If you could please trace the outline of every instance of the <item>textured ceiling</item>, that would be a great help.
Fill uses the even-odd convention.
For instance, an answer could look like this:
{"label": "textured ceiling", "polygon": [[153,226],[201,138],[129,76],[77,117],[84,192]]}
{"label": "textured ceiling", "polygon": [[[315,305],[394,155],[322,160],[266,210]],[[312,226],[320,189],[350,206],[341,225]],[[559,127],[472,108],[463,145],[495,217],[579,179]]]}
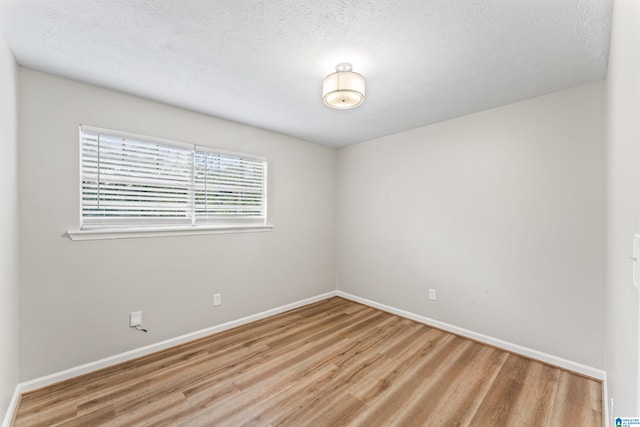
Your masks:
{"label": "textured ceiling", "polygon": [[[207,114],[333,146],[342,146],[421,126],[605,78],[611,28],[612,0],[423,0],[417,1],[331,0],[180,0],[4,0],[0,14],[0,25],[18,62],[27,67],[164,102]],[[353,110],[333,110],[324,105],[321,96],[322,80],[340,62],[352,62],[354,70],[367,78],[367,97],[363,105]]]}

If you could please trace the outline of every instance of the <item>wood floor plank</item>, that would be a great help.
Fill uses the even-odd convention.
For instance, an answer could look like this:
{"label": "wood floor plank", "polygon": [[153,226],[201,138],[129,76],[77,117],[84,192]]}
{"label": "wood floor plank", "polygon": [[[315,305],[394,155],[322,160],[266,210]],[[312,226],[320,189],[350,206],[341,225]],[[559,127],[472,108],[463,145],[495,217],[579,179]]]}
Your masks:
{"label": "wood floor plank", "polygon": [[515,410],[515,404],[525,385],[524,378],[531,362],[521,357],[514,355],[509,355],[482,403],[478,409],[470,425],[518,425],[509,423],[511,412]]}
{"label": "wood floor plank", "polygon": [[[295,412],[301,410],[309,412],[312,404],[318,395],[329,395],[340,396],[336,389],[328,390],[327,387],[334,387],[335,383],[342,384],[348,387],[354,384],[360,384],[367,379],[366,374],[361,374],[365,371],[370,371],[374,364],[389,362],[388,358],[379,353],[371,352],[369,358],[364,360],[360,359],[360,365],[348,370],[336,367],[337,360],[345,355],[346,351],[337,352],[338,358],[329,357],[330,352],[324,350],[322,356],[325,360],[324,366],[329,363],[330,372],[321,380],[308,381],[307,384],[313,384],[313,388],[305,390],[306,384],[294,380],[303,387],[288,391],[288,393],[280,393],[278,397],[264,401],[256,407],[256,415],[250,419],[243,422],[249,424],[256,423],[263,424],[267,422],[277,425],[289,423],[296,416]],[[415,325],[405,319],[395,318],[393,323],[389,324],[385,330],[387,334],[401,337],[409,332],[407,325]],[[344,365],[344,361],[340,359],[340,364]]]}
{"label": "wood floor plank", "polygon": [[602,386],[600,382],[469,340],[347,300],[336,297],[91,373],[25,394],[20,401],[14,425],[19,426],[302,426],[449,426],[491,426],[495,425],[546,426],[567,425],[602,426]]}
{"label": "wood floor plank", "polygon": [[[342,341],[337,346],[329,347],[325,344],[316,340],[316,345],[322,346],[322,352],[314,351],[302,353],[295,363],[289,363],[285,366],[273,367],[277,372],[271,373],[263,372],[260,377],[254,377],[251,384],[239,384],[243,390],[258,390],[267,383],[270,377],[274,377],[279,372],[285,371],[289,372],[299,370],[306,373],[311,369],[317,369],[328,364],[338,366],[344,363],[344,358],[350,354],[357,354],[368,341],[376,339],[365,331],[360,325],[367,325],[371,327],[380,327],[392,323],[396,320],[387,316],[380,316],[378,312],[373,318],[366,319],[347,328],[342,328],[349,333],[339,334]],[[279,388],[285,387],[288,381],[280,381],[265,388],[266,393],[273,393],[274,387]],[[252,403],[267,396],[254,393]],[[348,384],[348,380],[340,380],[339,384]],[[238,408],[233,408],[230,412],[238,412]],[[344,375],[347,371],[343,369],[339,374]],[[331,353],[335,357],[327,357]],[[326,340],[327,336],[321,339]],[[289,400],[288,404],[293,403]],[[306,420],[309,417],[305,415]]]}
{"label": "wood floor plank", "polygon": [[[435,426],[464,426],[471,425],[471,420],[485,397],[494,380],[507,358],[508,353],[481,344],[477,344],[481,349],[471,361],[462,366],[456,366],[451,382],[441,390],[439,400],[429,415],[423,414],[414,416],[415,420],[422,416],[425,421],[424,425]],[[468,362],[461,360],[463,364]],[[415,404],[420,405],[421,401]]]}
{"label": "wood floor plank", "polygon": [[[338,323],[339,328],[326,328],[322,331],[317,331],[315,340],[302,335],[298,341],[303,343],[292,350],[286,346],[282,347],[282,341],[269,342],[269,347],[274,346],[272,354],[265,356],[260,370],[256,372],[250,371],[240,375],[235,375],[234,384],[239,391],[255,388],[265,387],[260,381],[272,378],[279,378],[279,386],[283,387],[290,380],[285,377],[282,381],[282,372],[294,374],[301,363],[312,364],[317,368],[327,359],[323,354],[330,350],[330,346],[335,346],[338,351],[343,345],[338,336],[347,331],[352,331],[362,324],[374,324],[376,317],[386,321],[389,316],[381,316],[377,310],[358,310],[359,312],[354,315],[347,327],[340,323],[340,318],[335,318],[334,323]],[[235,402],[224,403],[233,400],[233,396],[228,395],[215,404],[225,407],[223,411],[208,421],[215,422],[220,421],[221,417],[237,411],[234,405],[240,403],[244,400],[236,397]],[[212,390],[211,386],[201,386],[200,390],[205,395],[210,396]],[[192,403],[194,402],[195,390],[187,390],[186,393]],[[212,399],[208,396],[206,405],[213,404]],[[253,403],[260,399],[255,397]],[[306,332],[311,332],[307,328]],[[282,353],[287,353],[283,357]]]}
{"label": "wood floor plank", "polygon": [[[365,417],[353,419],[357,424],[364,425],[389,425],[398,413],[403,411],[411,402],[416,392],[435,376],[438,371],[444,369],[458,351],[462,351],[472,343],[470,341],[448,334],[433,351],[421,351],[414,356],[415,363],[402,375],[384,376],[380,383],[384,388],[376,387],[373,393],[368,393],[364,399],[373,409],[363,414]],[[374,401],[373,395],[377,395]]]}
{"label": "wood floor plank", "polygon": [[591,391],[593,387],[597,387],[594,381],[577,376],[561,370],[559,376],[558,389],[556,395],[555,404],[552,412],[551,423],[555,423],[570,419],[577,425],[586,426],[602,426],[602,416],[600,408],[602,407],[602,401],[601,392],[594,395]]}
{"label": "wood floor plank", "polygon": [[459,382],[470,383],[469,375],[474,372],[472,366],[485,362],[489,357],[489,353],[483,345],[467,341],[467,348],[461,352],[454,355],[442,365],[435,370],[432,377],[420,387],[416,387],[416,391],[405,404],[403,410],[395,412],[389,425],[396,426],[424,425],[425,420],[432,420],[435,426],[440,411],[444,409],[451,404],[451,399],[455,398],[455,394],[452,394],[455,389],[455,385]]}
{"label": "wood floor plank", "polygon": [[520,420],[521,425],[527,426],[551,425],[551,413],[557,389],[559,374],[559,370],[543,364],[528,360],[529,368],[523,382],[528,386],[523,388],[515,404],[512,420]]}
{"label": "wood floor plank", "polygon": [[411,343],[407,343],[403,347],[402,357],[393,357],[394,365],[380,375],[375,377],[376,381],[372,387],[355,390],[354,394],[367,402],[373,402],[377,400],[395,383],[404,376],[408,376],[410,371],[414,365],[429,354],[433,353],[438,348],[444,347],[443,343],[447,343],[457,337],[445,333],[439,330],[422,327],[420,332],[422,332],[422,339],[416,339]]}

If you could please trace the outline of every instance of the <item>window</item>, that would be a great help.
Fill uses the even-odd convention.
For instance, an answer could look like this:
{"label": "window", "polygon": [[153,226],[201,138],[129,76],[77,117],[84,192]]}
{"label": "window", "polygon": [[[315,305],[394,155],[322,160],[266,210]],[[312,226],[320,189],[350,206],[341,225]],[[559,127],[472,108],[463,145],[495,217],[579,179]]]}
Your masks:
{"label": "window", "polygon": [[208,148],[84,126],[80,126],[81,157],[81,230],[103,230],[152,229],[156,230],[215,229],[243,229],[266,226],[266,188],[267,166],[266,159],[254,156],[221,152]]}

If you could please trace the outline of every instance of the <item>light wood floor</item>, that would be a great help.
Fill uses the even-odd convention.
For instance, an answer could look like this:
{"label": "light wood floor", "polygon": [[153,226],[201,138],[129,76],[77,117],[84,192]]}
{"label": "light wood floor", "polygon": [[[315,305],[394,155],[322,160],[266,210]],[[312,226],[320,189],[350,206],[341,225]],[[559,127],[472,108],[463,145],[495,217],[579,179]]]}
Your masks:
{"label": "light wood floor", "polygon": [[185,426],[240,425],[263,426],[338,426],[603,426],[601,383],[340,298],[324,301],[29,393],[22,396],[14,426],[62,425],[67,426],[157,426],[176,425]]}

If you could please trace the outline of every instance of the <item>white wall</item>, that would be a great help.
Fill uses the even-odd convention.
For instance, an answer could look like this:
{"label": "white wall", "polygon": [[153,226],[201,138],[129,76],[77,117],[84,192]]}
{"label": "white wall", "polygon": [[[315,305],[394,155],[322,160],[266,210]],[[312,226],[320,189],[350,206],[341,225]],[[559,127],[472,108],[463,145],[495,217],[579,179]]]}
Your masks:
{"label": "white wall", "polygon": [[639,327],[638,293],[632,283],[632,265],[628,258],[632,252],[632,236],[640,230],[640,3],[634,0],[616,0],[614,4],[613,29],[607,82],[608,92],[608,161],[607,216],[608,244],[606,300],[606,346],[607,354],[606,367],[608,378],[609,396],[615,399],[612,415],[622,416],[640,415],[638,383],[638,343]]}
{"label": "white wall", "polygon": [[[339,289],[368,299],[600,369],[604,369],[604,320],[603,295],[605,246],[604,191],[604,84],[599,82],[344,148],[338,152],[337,244]],[[438,289],[437,302],[428,301],[428,288]]]}
{"label": "white wall", "polygon": [[[335,150],[330,148],[33,71],[19,69],[19,171],[21,198],[20,249],[21,264],[20,319],[20,381],[27,380],[296,301],[335,289],[334,225],[335,177]],[[78,127],[80,123],[267,156],[269,162],[268,215],[275,228],[273,232],[77,242],[63,236],[67,229],[79,227]],[[148,335],[128,328],[128,314],[134,310],[142,310]],[[212,308],[212,294],[222,293],[222,306]]]}
{"label": "white wall", "polygon": [[18,380],[18,203],[16,113],[16,64],[3,35],[0,32],[0,228],[0,420],[5,413]]}

